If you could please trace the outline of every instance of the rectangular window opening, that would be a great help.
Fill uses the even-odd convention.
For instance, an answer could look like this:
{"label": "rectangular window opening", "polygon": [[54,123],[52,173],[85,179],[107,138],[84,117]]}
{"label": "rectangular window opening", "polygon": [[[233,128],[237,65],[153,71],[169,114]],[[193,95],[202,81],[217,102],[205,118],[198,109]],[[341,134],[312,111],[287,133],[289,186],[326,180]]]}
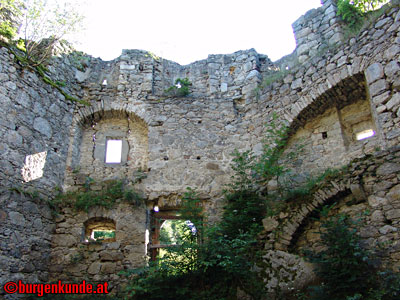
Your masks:
{"label": "rectangular window opening", "polygon": [[373,129],[370,129],[366,130],[356,133],[356,138],[357,140],[361,140],[371,137],[375,135],[375,131]]}
{"label": "rectangular window opening", "polygon": [[115,140],[111,139],[106,141],[106,152],[105,163],[121,163],[122,155],[122,140]]}
{"label": "rectangular window opening", "polygon": [[152,230],[150,240],[151,240],[149,249],[152,261],[156,261],[158,258],[162,258],[165,254],[169,252],[169,248],[181,244],[185,241],[193,239],[198,242],[199,234],[194,223],[189,220],[183,220],[178,211],[167,211],[157,212],[155,210],[152,219]]}

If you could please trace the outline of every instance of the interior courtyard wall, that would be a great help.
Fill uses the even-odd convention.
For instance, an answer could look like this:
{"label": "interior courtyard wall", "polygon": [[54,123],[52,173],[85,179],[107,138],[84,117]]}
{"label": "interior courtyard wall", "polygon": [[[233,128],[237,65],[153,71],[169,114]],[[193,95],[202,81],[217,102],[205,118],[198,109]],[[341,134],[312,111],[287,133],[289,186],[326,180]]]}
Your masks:
{"label": "interior courtyard wall", "polygon": [[[350,106],[361,100],[364,113],[368,102],[371,121],[377,132],[373,140],[383,150],[398,144],[400,137],[399,120],[400,110],[399,89],[400,15],[397,1],[393,1],[396,5],[386,10],[375,23],[365,29],[356,37],[325,50],[321,46],[326,36],[334,36],[341,31],[336,25],[317,38],[318,23],[312,25],[314,29],[298,32],[308,27],[294,24],[298,47],[316,37],[317,43],[303,53],[302,64],[291,64],[288,70],[278,70],[266,56],[258,54],[252,49],[227,55],[210,55],[207,59],[184,66],[159,58],[145,51],[124,50],[121,57],[110,62],[89,58],[86,67],[75,71],[67,59],[51,69],[57,80],[66,81],[70,93],[90,102],[91,106],[72,105],[51,87],[46,85],[33,72],[21,71],[5,48],[1,48],[2,70],[2,121],[3,153],[7,159],[1,165],[5,186],[10,187],[20,182],[25,156],[48,150],[43,176],[23,185],[31,186],[43,194],[50,193],[55,186],[62,185],[65,191],[83,183],[76,181],[75,170],[86,176],[108,176],[114,179],[128,179],[133,169],[144,168],[147,176],[139,187],[151,205],[157,203],[164,207],[179,207],[179,197],[190,187],[197,188],[212,217],[221,212],[223,199],[221,191],[230,178],[230,153],[235,149],[260,151],[265,122],[270,121],[274,112],[292,128],[293,136],[301,135],[304,130],[326,125],[328,136],[338,137],[323,148],[333,158],[332,145],[340,145],[344,130],[339,134],[340,119],[353,118],[358,111]],[[46,281],[48,269],[25,267],[34,258],[27,255],[9,253],[14,246],[25,245],[29,248],[49,251],[51,235],[54,231],[52,258],[63,264],[69,263],[82,245],[82,229],[91,216],[66,210],[59,219],[53,220],[46,206],[39,205],[40,214],[35,212],[28,200],[15,194],[1,198],[6,203],[1,210],[3,263],[2,280],[17,278]],[[74,269],[76,276],[83,279],[91,265],[97,272],[89,273],[92,280],[111,278],[107,270],[140,265],[145,241],[146,208],[134,210],[117,206],[97,217],[112,217],[117,227],[117,241],[99,246],[95,252],[100,256],[86,257]],[[145,149],[147,128],[148,154],[140,154],[143,165],[134,164],[117,169],[101,168],[101,162],[94,168],[88,163],[94,157],[89,155],[93,145],[89,120],[94,120],[106,132],[116,126],[126,128],[131,125],[125,119],[127,115],[135,115],[141,125],[139,146]],[[354,80],[354,84],[364,83],[365,96],[347,106],[330,108],[325,105],[334,98],[330,93],[337,85],[344,94],[358,89],[346,89],[346,83]],[[192,82],[190,96],[183,98],[170,98],[164,92],[177,78],[187,78]],[[323,22],[331,14],[331,3],[326,0],[325,5],[304,18],[306,23],[314,19]],[[130,252],[117,243],[128,243],[122,236],[130,230],[136,231],[135,239],[128,242],[139,247]],[[256,92],[255,87],[279,71],[282,77]],[[346,151],[341,152],[342,159],[360,155],[358,148],[344,147]],[[134,228],[118,227],[124,217],[133,219]],[[102,259],[100,253],[110,249],[116,260]],[[110,112],[123,115],[124,121],[111,117],[101,118]],[[45,234],[44,245],[28,242]],[[303,154],[303,161],[315,167],[308,158],[313,148]],[[345,162],[332,159],[333,168]],[[37,225],[31,226],[39,218],[43,226]],[[23,231],[30,225],[35,232]],[[322,50],[315,55],[311,50],[316,48]],[[57,73],[57,67],[66,72]],[[43,256],[43,265],[49,262]],[[276,249],[282,249],[277,241]],[[61,270],[51,270],[55,274]]]}
{"label": "interior courtyard wall", "polygon": [[[248,105],[242,123],[246,127],[251,137],[252,148],[258,153],[261,149],[260,141],[263,134],[263,124],[272,120],[272,115],[276,114],[279,120],[287,123],[291,130],[292,137],[297,131],[302,132],[306,123],[324,113],[330,107],[343,108],[341,102],[356,95],[361,95],[350,102],[365,99],[370,106],[371,118],[372,125],[376,130],[375,142],[377,147],[384,149],[398,144],[400,138],[399,119],[399,75],[400,67],[399,63],[400,43],[399,32],[400,16],[398,3],[389,8],[373,24],[361,31],[357,37],[351,38],[335,48],[310,58],[303,63],[294,67],[287,72],[281,72],[281,80],[277,80],[262,89],[259,96],[258,101],[254,101]],[[328,137],[333,136],[339,145],[343,143],[341,135],[327,131]],[[304,152],[300,158],[307,162],[308,152]],[[337,160],[336,167],[340,167],[345,162]],[[361,94],[359,85],[364,85],[365,92]],[[337,86],[341,93],[333,92]],[[331,157],[335,155],[332,150]]]}

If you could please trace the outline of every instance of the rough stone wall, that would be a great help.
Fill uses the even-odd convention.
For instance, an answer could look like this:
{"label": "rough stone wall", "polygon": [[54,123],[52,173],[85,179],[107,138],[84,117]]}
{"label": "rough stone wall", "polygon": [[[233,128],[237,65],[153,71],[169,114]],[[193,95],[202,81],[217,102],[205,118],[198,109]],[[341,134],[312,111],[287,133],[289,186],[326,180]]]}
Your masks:
{"label": "rough stone wall", "polygon": [[[162,196],[182,194],[188,186],[197,187],[201,193],[210,197],[220,194],[222,185],[230,178],[226,172],[229,168],[230,154],[235,148],[242,149],[246,142],[246,134],[241,127],[241,108],[255,86],[252,77],[259,81],[260,72],[256,70],[259,59],[254,50],[242,51],[229,55],[210,56],[206,61],[202,61],[183,67],[167,61],[153,58],[150,54],[142,51],[126,51],[120,58],[104,65],[103,71],[98,71],[98,65],[93,66],[99,76],[92,76],[94,71],[87,71],[88,77],[81,78],[85,93],[85,98],[92,103],[92,107],[80,109],[75,117],[72,130],[68,162],[68,178],[76,167],[75,163],[80,155],[84,155],[80,150],[82,140],[89,142],[89,133],[84,138],[81,128],[83,123],[99,122],[105,114],[114,114],[120,112],[143,120],[148,127],[148,152],[149,161],[147,165],[148,177],[143,183],[146,195],[153,201]],[[164,95],[164,90],[173,84],[174,79],[187,77],[192,83],[190,96],[185,98],[169,98]],[[211,74],[218,75],[218,83],[210,83]],[[102,85],[103,78],[118,78],[118,81],[107,80],[107,86]],[[83,163],[88,160],[80,156]],[[247,87],[251,82],[252,88]],[[119,66],[119,73],[115,71]]]}
{"label": "rough stone wall", "polygon": [[[100,120],[92,125],[88,124],[83,128],[80,152],[80,161],[76,164],[76,168],[92,178],[96,181],[100,181],[115,178],[133,178],[134,170],[147,170],[148,152],[148,132],[147,127],[144,122],[134,116],[122,114],[114,114],[109,117],[105,116]],[[123,155],[121,164],[109,164],[105,163],[106,144],[107,139],[120,139],[127,143],[123,145]]]}
{"label": "rough stone wall", "polygon": [[[388,108],[378,110],[372,97],[383,95],[396,99],[397,92],[395,82],[398,70],[398,54],[393,46],[397,40],[398,9],[394,8],[381,17],[374,27],[367,28],[360,34],[364,39],[353,39],[316,56],[305,59],[303,64],[291,67],[283,78],[261,91],[258,99],[252,91],[262,79],[274,74],[274,68],[267,59],[251,50],[227,55],[210,56],[207,60],[184,66],[153,57],[147,52],[126,50],[120,58],[109,63],[95,62],[86,71],[87,77],[81,78],[85,93],[85,98],[92,103],[92,107],[79,109],[72,127],[69,167],[73,165],[74,157],[79,157],[83,138],[82,124],[91,120],[102,122],[103,116],[122,112],[129,115],[135,115],[148,126],[148,154],[147,177],[140,186],[149,201],[167,209],[179,206],[179,195],[183,193],[187,186],[196,187],[206,202],[207,210],[214,216],[220,209],[222,184],[229,182],[230,153],[236,148],[242,150],[252,147],[256,152],[260,149],[264,122],[269,120],[273,111],[279,114],[281,120],[288,120],[293,132],[293,142],[307,130],[308,146],[300,159],[305,163],[298,166],[304,170],[324,166],[323,162],[330,161],[332,167],[341,166],[354,157],[361,156],[378,146],[384,148],[397,143],[396,128],[398,121],[396,115],[383,115]],[[175,78],[188,78],[192,83],[190,96],[185,98],[168,98],[162,92],[174,83]],[[353,134],[360,118],[376,129],[376,136],[364,142],[355,142]],[[326,130],[328,137],[326,144],[314,137],[320,136]],[[372,84],[379,80],[384,80],[378,89]],[[317,11],[324,15],[331,5]],[[369,37],[379,35],[381,30],[386,33],[378,39]],[[395,104],[389,108],[396,114],[398,108]],[[340,30],[334,26],[332,37]],[[108,85],[102,85],[105,78]]]}
{"label": "rough stone wall", "polygon": [[[347,164],[355,157],[360,157],[373,152],[380,147],[377,135],[361,140],[357,140],[357,134],[370,129],[376,132],[375,126],[373,123],[369,102],[363,99],[352,104],[350,104],[340,109],[336,108],[327,109],[323,114],[308,121],[303,127],[299,128],[289,141],[288,146],[286,151],[299,151],[298,157],[293,167],[297,174],[303,174],[308,177],[308,176],[322,172],[328,168],[332,168]],[[296,150],[300,145],[300,149]]]}
{"label": "rough stone wall", "polygon": [[[56,187],[63,184],[66,163],[65,159],[68,147],[69,128],[73,118],[73,105],[65,99],[63,95],[45,83],[33,72],[21,68],[14,60],[14,56],[3,46],[0,50],[0,137],[2,141],[0,145],[1,154],[0,175],[1,186],[0,191],[0,255],[1,259],[0,278],[0,286],[9,281],[42,282],[48,280],[48,260],[50,252],[51,238],[55,228],[51,212],[45,201],[41,200],[53,194]],[[49,68],[55,71],[52,76],[54,80],[73,82],[73,74],[70,66],[65,65],[61,60],[56,60]],[[38,193],[34,197],[25,191]],[[2,288],[0,293],[4,292]]]}
{"label": "rough stone wall", "polygon": [[296,48],[295,52],[299,62],[302,63],[327,48],[341,43],[343,38],[343,27],[341,24],[340,18],[337,14],[336,0],[328,0],[326,1],[321,1],[323,5],[319,8],[311,10],[297,20],[292,25],[296,41]]}
{"label": "rough stone wall", "polygon": [[[386,151],[378,152],[361,160],[353,162],[350,167],[348,174],[339,180],[342,182],[347,182],[347,188],[339,193],[324,200],[325,204],[333,201],[338,204],[331,210],[330,215],[335,215],[341,213],[348,214],[356,220],[361,218],[363,226],[360,229],[360,236],[366,241],[367,245],[376,247],[380,244],[381,257],[393,270],[397,270],[400,266],[400,243],[399,239],[400,223],[400,191],[399,178],[398,174],[400,169],[400,149],[398,146]],[[320,250],[318,229],[323,219],[315,221],[308,217],[301,221],[301,225],[297,228],[295,236],[291,243],[293,248],[297,252],[302,249],[309,248],[315,250]]]}
{"label": "rough stone wall", "polygon": [[[330,211],[330,216],[344,213],[349,215],[356,220],[364,218],[359,233],[368,247],[380,247],[376,258],[381,260],[384,265],[397,271],[400,266],[399,252],[400,248],[399,234],[400,226],[399,176],[400,166],[400,148],[396,146],[386,151],[381,151],[352,161],[347,172],[327,181],[324,185],[314,192],[311,199],[301,199],[297,202],[290,203],[285,210],[275,217],[269,217],[263,220],[267,254],[264,258],[266,264],[280,265],[275,271],[266,273],[266,285],[271,292],[275,290],[289,291],[301,287],[315,279],[312,273],[312,266],[301,261],[302,250],[321,250],[319,231],[323,218],[319,218],[317,212],[324,205],[336,203],[335,207]],[[287,260],[282,260],[283,256]]]}
{"label": "rough stone wall", "polygon": [[[148,226],[146,219],[146,211],[144,206],[135,206],[127,204],[119,204],[114,209],[93,208],[87,212],[77,212],[68,208],[63,209],[62,213],[57,216],[55,221],[57,228],[52,240],[51,258],[49,270],[51,274],[50,281],[62,280],[66,282],[80,282],[84,281],[98,283],[108,282],[110,291],[116,292],[115,286],[123,284],[127,279],[118,275],[119,271],[140,267],[146,263],[145,257],[147,252],[146,243],[146,230]],[[85,234],[85,223],[91,220],[96,221],[106,219],[115,221],[115,230],[116,236],[115,241],[95,242],[89,240]]]}
{"label": "rough stone wall", "polygon": [[[196,188],[204,201],[211,220],[222,210],[222,189],[230,180],[230,153],[235,149],[260,152],[265,123],[276,113],[281,121],[287,121],[291,129],[289,148],[300,138],[306,139],[306,147],[295,167],[308,172],[326,166],[339,167],[355,157],[361,157],[378,147],[385,150],[398,144],[400,137],[400,64],[400,17],[398,1],[356,37],[340,43],[341,29],[332,1],[326,1],[322,7],[307,14],[293,25],[298,46],[293,56],[273,63],[264,55],[257,54],[253,49],[226,55],[210,55],[207,59],[185,66],[155,57],[148,52],[124,49],[122,56],[110,63],[86,56],[81,70],[74,69],[74,58],[66,56],[49,67],[54,80],[65,81],[69,92],[90,102],[91,106],[74,106],[64,100],[60,93],[44,83],[32,72],[21,70],[4,48],[0,49],[0,66],[1,136],[6,143],[0,145],[4,159],[0,166],[2,186],[11,187],[20,183],[23,177],[20,170],[25,169],[26,178],[35,179],[23,184],[24,188],[31,187],[44,194],[51,194],[54,187],[61,185],[67,191],[83,185],[87,175],[96,179],[120,179],[133,185],[138,170],[144,171],[147,176],[137,187],[145,196],[149,210],[156,203],[162,208],[179,208],[179,197],[189,187]],[[88,214],[66,210],[53,221],[44,205],[5,190],[2,194],[3,205],[0,211],[0,219],[4,225],[0,233],[2,262],[13,262],[1,270],[1,281],[8,280],[14,271],[16,278],[35,280],[47,278],[47,269],[32,269],[29,263],[38,257],[26,255],[28,247],[50,251],[50,236],[55,231],[52,242],[52,279],[62,278],[60,266],[71,268],[70,277],[94,280],[119,280],[111,271],[142,265],[145,249],[146,210],[119,205],[107,211],[94,210]],[[293,213],[282,217],[282,235],[268,244],[272,249],[286,251],[303,219],[322,202],[348,188],[354,194],[359,192],[356,170],[351,170],[349,182],[338,182],[336,187],[322,190],[314,203],[296,208]],[[85,224],[92,217],[110,218],[116,223],[117,237],[115,242],[89,246],[81,239]],[[105,140],[108,135],[117,135],[128,142],[127,161],[111,167],[104,164]],[[192,83],[190,96],[183,98],[170,98],[163,93],[178,78],[188,78]],[[370,196],[385,198],[399,179],[395,177],[370,177],[379,190],[365,192]],[[363,142],[354,142],[354,134],[365,126],[375,128],[376,136]],[[24,169],[25,156],[47,151],[43,172],[32,172],[28,166],[43,163],[43,155],[29,158]],[[397,220],[397,207],[391,206],[381,210],[385,218]],[[255,93],[255,88],[263,81],[274,77],[275,81]],[[22,247],[25,256],[8,252],[13,246]],[[47,260],[43,255],[41,262],[46,266]],[[277,253],[278,260],[287,256]],[[399,169],[389,169],[397,175]],[[71,266],[81,256],[80,263]],[[8,255],[14,255],[11,260],[5,259]],[[394,176],[384,172],[383,176]]]}
{"label": "rough stone wall", "polygon": [[[49,279],[49,258],[51,251],[50,244],[55,227],[52,214],[46,203],[15,191],[11,191],[3,187],[0,190],[0,222],[1,226],[0,233],[0,285],[3,286],[6,282],[22,280],[26,282],[47,282]],[[0,293],[0,299],[4,296],[3,288]]]}
{"label": "rough stone wall", "polygon": [[[276,113],[280,120],[287,121],[293,134],[298,130],[303,130],[308,122],[332,108],[342,109],[349,104],[365,99],[369,105],[372,118],[372,124],[376,131],[375,145],[382,149],[398,144],[400,136],[399,125],[399,90],[398,77],[400,69],[398,60],[400,51],[399,41],[399,32],[400,16],[398,3],[381,15],[375,23],[361,31],[359,35],[324,53],[317,55],[289,70],[289,73],[283,73],[283,78],[274,82],[262,90],[258,101],[254,101],[245,108],[246,112],[241,125],[246,126],[251,135],[253,149],[257,150],[261,149],[260,139],[262,135],[262,124],[271,120],[272,113]],[[327,131],[328,137],[335,137],[339,144],[343,138],[333,131]],[[304,152],[302,158],[306,163],[309,152]],[[345,161],[337,160],[336,167],[343,165]],[[336,156],[335,152],[331,151],[331,157]]]}

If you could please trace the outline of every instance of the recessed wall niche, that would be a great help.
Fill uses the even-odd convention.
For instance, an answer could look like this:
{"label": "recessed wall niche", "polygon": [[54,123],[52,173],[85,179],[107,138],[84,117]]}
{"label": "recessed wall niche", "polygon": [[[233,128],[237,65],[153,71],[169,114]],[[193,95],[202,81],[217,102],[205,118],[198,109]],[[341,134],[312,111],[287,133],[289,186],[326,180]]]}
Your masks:
{"label": "recessed wall niche", "polygon": [[365,88],[365,79],[362,73],[346,79],[324,93],[311,105],[303,110],[297,117],[293,123],[287,151],[292,151],[301,144],[303,149],[299,152],[298,158],[295,162],[296,173],[300,174],[317,173],[328,168],[336,168],[344,165],[352,159],[374,151],[379,144],[376,126],[371,111],[371,106]]}
{"label": "recessed wall niche", "polygon": [[84,170],[85,175],[92,177],[95,180],[102,180],[110,178],[117,178],[128,177],[134,172],[140,169],[143,170],[147,169],[148,155],[148,128],[144,121],[135,115],[120,111],[108,111],[101,116],[91,119],[87,118],[81,129],[81,135],[79,151],[79,170]]}

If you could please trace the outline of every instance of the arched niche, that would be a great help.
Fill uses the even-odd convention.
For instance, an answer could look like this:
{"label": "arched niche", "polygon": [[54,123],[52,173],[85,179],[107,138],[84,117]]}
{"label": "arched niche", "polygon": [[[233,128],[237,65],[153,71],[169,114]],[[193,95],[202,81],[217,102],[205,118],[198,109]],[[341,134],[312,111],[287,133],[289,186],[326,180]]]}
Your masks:
{"label": "arched niche", "polygon": [[[77,174],[83,174],[99,181],[112,178],[132,178],[132,174],[139,170],[146,170],[148,161],[148,127],[146,123],[136,115],[122,110],[108,110],[94,113],[84,118],[76,125],[71,139],[70,156],[68,163],[68,169],[70,177],[69,184],[73,185],[76,180],[70,180]],[[114,156],[109,154],[114,151]]]}
{"label": "arched niche", "polygon": [[335,168],[343,166],[352,159],[375,151],[379,143],[379,134],[371,110],[371,105],[367,95],[365,77],[360,73],[342,81],[318,97],[315,101],[300,112],[290,125],[290,135],[287,148],[287,152],[295,150],[300,144],[302,149],[299,153],[294,165],[297,173],[317,173],[327,168]]}

